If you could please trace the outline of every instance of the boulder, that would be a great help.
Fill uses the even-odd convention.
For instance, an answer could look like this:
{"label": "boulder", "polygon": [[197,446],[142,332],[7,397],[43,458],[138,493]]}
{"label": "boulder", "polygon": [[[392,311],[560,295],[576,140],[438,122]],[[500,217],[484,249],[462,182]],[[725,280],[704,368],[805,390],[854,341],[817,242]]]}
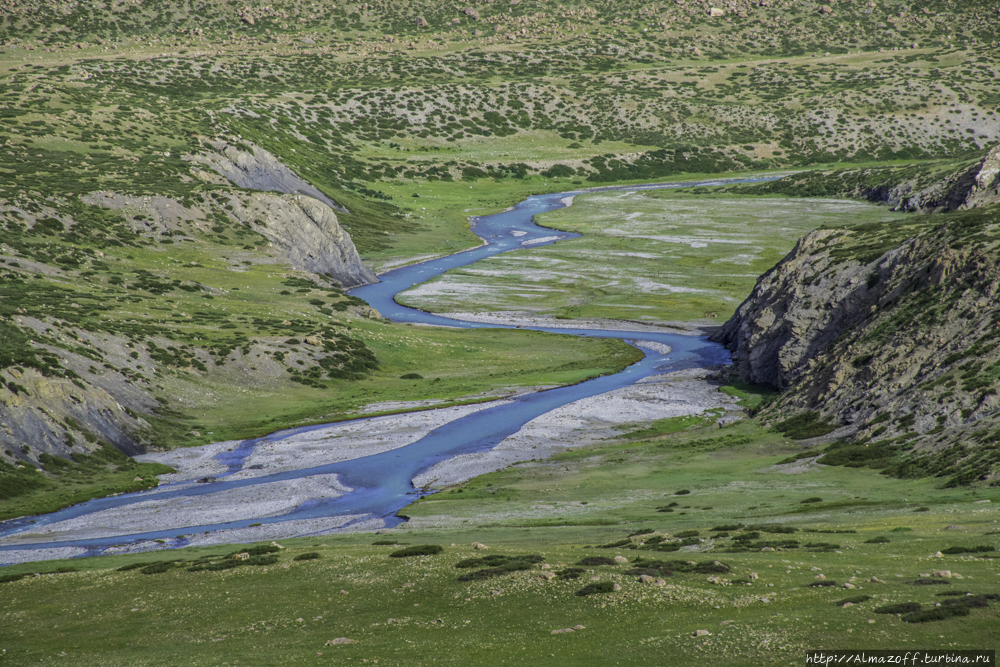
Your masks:
{"label": "boulder", "polygon": [[335,639],[329,640],[324,644],[328,646],[353,644],[357,642],[352,639],[344,637],[340,637]]}

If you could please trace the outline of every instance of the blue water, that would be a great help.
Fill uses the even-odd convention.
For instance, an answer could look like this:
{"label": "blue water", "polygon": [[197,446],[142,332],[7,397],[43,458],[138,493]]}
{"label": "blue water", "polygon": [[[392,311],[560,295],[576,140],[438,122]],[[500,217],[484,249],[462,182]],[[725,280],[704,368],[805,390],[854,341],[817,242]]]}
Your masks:
{"label": "blue water", "polygon": [[[286,430],[248,441],[217,457],[229,470],[211,483],[161,486],[157,492],[143,492],[90,501],[49,514],[0,523],[0,538],[20,532],[36,532],[47,524],[148,500],[182,496],[194,497],[233,488],[277,481],[290,481],[310,475],[335,473],[353,491],[335,499],[307,503],[282,516],[177,528],[115,537],[71,540],[20,546],[0,546],[0,550],[70,546],[87,548],[87,555],[99,554],[106,547],[162,538],[175,548],[188,543],[177,535],[301,519],[354,515],[383,519],[389,527],[403,521],[396,512],[426,493],[412,488],[411,479],[436,464],[459,454],[487,451],[529,421],[563,405],[630,385],[650,375],[687,368],[710,366],[729,361],[726,350],[702,338],[665,333],[634,333],[600,330],[523,327],[558,334],[656,341],[673,348],[668,356],[642,347],[646,358],[620,372],[574,385],[521,396],[510,402],[482,410],[439,427],[409,446],[362,458],[249,479],[229,481],[225,477],[242,469],[244,462],[258,444],[319,428],[325,425]],[[392,321],[443,325],[466,328],[508,328],[492,324],[460,322],[396,304],[394,295],[456,267],[464,266],[502,252],[525,247],[536,247],[580,236],[536,226],[533,216],[563,207],[562,199],[583,192],[577,191],[531,196],[509,210],[473,220],[473,231],[484,240],[484,245],[457,254],[393,270],[380,276],[381,282],[351,290]],[[605,188],[599,190],[637,190],[708,185],[718,181]],[[525,245],[525,241],[554,237],[549,241]]]}

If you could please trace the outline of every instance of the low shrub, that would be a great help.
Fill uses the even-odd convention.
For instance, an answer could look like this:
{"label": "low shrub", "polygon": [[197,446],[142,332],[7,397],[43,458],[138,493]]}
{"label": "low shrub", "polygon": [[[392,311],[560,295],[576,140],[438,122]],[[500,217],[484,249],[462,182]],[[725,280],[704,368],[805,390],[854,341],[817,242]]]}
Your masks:
{"label": "low shrub", "polygon": [[614,591],[614,584],[610,582],[599,582],[588,585],[576,592],[575,596],[586,596],[603,593],[609,593]]}
{"label": "low shrub", "polygon": [[837,582],[833,580],[821,580],[813,582],[808,586],[817,588],[824,587],[832,587],[837,586]]}
{"label": "low shrub", "polygon": [[865,541],[865,544],[881,544],[890,543],[890,541],[887,537],[883,536],[878,536]]}
{"label": "low shrub", "polygon": [[444,549],[439,545],[417,545],[398,550],[389,554],[389,557],[396,558],[402,558],[416,556],[435,555],[441,553]]}
{"label": "low shrub", "polygon": [[914,585],[949,585],[952,583],[946,579],[936,578],[922,578],[924,579],[919,579],[913,582]]}
{"label": "low shrub", "polygon": [[27,574],[12,574],[10,575],[0,575],[0,583],[12,582],[20,580],[31,575]]}
{"label": "low shrub", "polygon": [[966,595],[966,596],[945,600],[942,604],[946,606],[959,605],[971,608],[985,608],[989,606],[988,600],[988,596],[984,595]]}
{"label": "low shrub", "polygon": [[942,553],[951,555],[955,554],[974,553],[985,553],[992,552],[996,550],[993,546],[987,545],[980,545],[973,547],[967,547],[953,546],[942,550]]}
{"label": "low shrub", "polygon": [[934,607],[930,609],[915,612],[908,614],[904,614],[901,618],[904,622],[911,623],[919,623],[937,621],[959,616],[965,616],[971,613],[970,608],[962,605],[956,605]]}
{"label": "low shrub", "polygon": [[578,565],[591,566],[612,565],[616,564],[613,558],[605,557],[596,556],[592,557],[588,557],[581,559],[578,563]]}
{"label": "low shrub", "polygon": [[373,546],[395,546],[399,545],[399,547],[408,543],[403,542],[399,542],[392,540],[380,540],[372,543]]}
{"label": "low shrub", "polygon": [[682,538],[698,537],[701,533],[697,530],[684,530],[679,532],[674,535],[677,539],[678,538],[684,539]]}
{"label": "low shrub", "polygon": [[571,580],[579,578],[587,572],[584,568],[574,567],[569,567],[557,572],[557,579],[562,580]]}
{"label": "low shrub", "polygon": [[711,532],[736,531],[742,529],[744,525],[736,523],[738,524],[727,524],[714,527],[710,529]]}
{"label": "low shrub", "polygon": [[811,497],[800,501],[798,501],[802,504],[815,503],[819,503],[823,501],[821,497]]}
{"label": "low shrub", "polygon": [[903,602],[905,603],[900,603],[884,605],[876,608],[873,611],[878,614],[906,614],[915,612],[921,610],[921,604],[914,602]]}
{"label": "low shrub", "polygon": [[293,558],[294,561],[300,561],[315,560],[320,558],[320,554],[317,552],[309,552],[307,553],[301,554]]}
{"label": "low shrub", "polygon": [[157,562],[151,563],[141,568],[140,572],[145,575],[163,573],[174,567],[176,561],[159,561]]}

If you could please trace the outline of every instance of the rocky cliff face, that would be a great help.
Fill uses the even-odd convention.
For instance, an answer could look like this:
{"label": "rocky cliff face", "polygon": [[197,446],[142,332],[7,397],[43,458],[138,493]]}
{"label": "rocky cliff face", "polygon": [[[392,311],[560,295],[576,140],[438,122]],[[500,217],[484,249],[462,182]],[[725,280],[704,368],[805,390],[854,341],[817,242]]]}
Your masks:
{"label": "rocky cliff face", "polygon": [[930,185],[922,186],[917,179],[909,180],[890,186],[881,186],[863,191],[862,195],[871,200],[885,202],[895,210],[910,211],[921,211],[964,210],[1000,202],[1000,145],[989,151],[985,157],[968,168],[946,176]]}
{"label": "rocky cliff face", "polygon": [[309,196],[340,212],[348,212],[318,189],[301,178],[269,152],[260,147],[248,142],[244,146],[250,150],[241,150],[230,142],[217,140],[207,142],[212,150],[187,158],[193,163],[207,166],[242,188],[265,191],[276,191],[288,194],[301,194]]}
{"label": "rocky cliff face", "polygon": [[[993,443],[1000,440],[1000,397],[1000,271],[996,251],[1000,244],[1000,205],[964,212],[916,217],[895,230],[878,227],[818,231],[804,237],[786,258],[760,278],[752,294],[713,337],[732,351],[732,374],[744,381],[769,385],[784,392],[762,415],[770,421],[810,412],[841,427],[837,434],[864,443],[890,443],[908,450],[906,472],[941,472],[941,458],[950,456],[949,475],[989,479],[1000,477],[1000,454]],[[979,442],[991,444],[980,450],[967,446]]]}
{"label": "rocky cliff face", "polygon": [[336,215],[328,205],[310,196],[296,195],[276,195],[260,193],[251,195],[243,200],[242,208],[234,207],[233,215],[267,238],[275,250],[290,264],[296,268],[334,278],[346,289],[376,282],[377,278],[371,270],[364,266],[348,234],[339,224]]}

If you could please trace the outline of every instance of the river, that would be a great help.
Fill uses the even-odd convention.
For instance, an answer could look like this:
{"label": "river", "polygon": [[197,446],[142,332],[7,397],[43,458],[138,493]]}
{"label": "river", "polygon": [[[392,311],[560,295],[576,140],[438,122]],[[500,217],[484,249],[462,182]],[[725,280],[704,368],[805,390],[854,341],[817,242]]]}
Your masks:
{"label": "river", "polygon": [[[0,563],[186,546],[199,543],[192,536],[226,534],[235,542],[261,540],[273,535],[310,534],[393,526],[404,520],[396,513],[426,492],[414,489],[411,479],[451,457],[490,450],[528,422],[563,405],[625,387],[649,376],[687,368],[711,366],[728,361],[728,352],[702,337],[647,331],[639,332],[524,326],[536,330],[569,335],[622,338],[642,348],[646,357],[620,372],[570,386],[526,394],[445,423],[407,446],[339,462],[246,477],[245,462],[260,445],[323,429],[324,425],[285,430],[245,442],[214,456],[226,469],[209,483],[169,483],[149,491],[97,499],[45,515],[0,522]],[[572,197],[593,189],[531,196],[505,212],[474,219],[472,229],[485,242],[480,246],[460,253],[396,269],[380,275],[380,282],[350,291],[395,322],[468,328],[508,328],[490,324],[458,321],[402,306],[393,299],[398,293],[450,270],[513,249],[543,246],[580,235],[536,226],[533,216],[569,205]],[[199,507],[255,487],[266,490],[332,478],[341,489],[339,497],[316,497],[275,515],[240,517],[236,520],[194,521],[170,512],[147,522],[129,523],[129,515],[139,516],[139,509],[168,501],[188,507],[195,517]],[[595,189],[632,191],[717,184],[721,181],[695,182]],[[668,355],[643,346],[642,341],[652,341],[670,347]],[[748,182],[765,179],[746,179],[732,182]],[[275,532],[285,523],[285,532]]]}

